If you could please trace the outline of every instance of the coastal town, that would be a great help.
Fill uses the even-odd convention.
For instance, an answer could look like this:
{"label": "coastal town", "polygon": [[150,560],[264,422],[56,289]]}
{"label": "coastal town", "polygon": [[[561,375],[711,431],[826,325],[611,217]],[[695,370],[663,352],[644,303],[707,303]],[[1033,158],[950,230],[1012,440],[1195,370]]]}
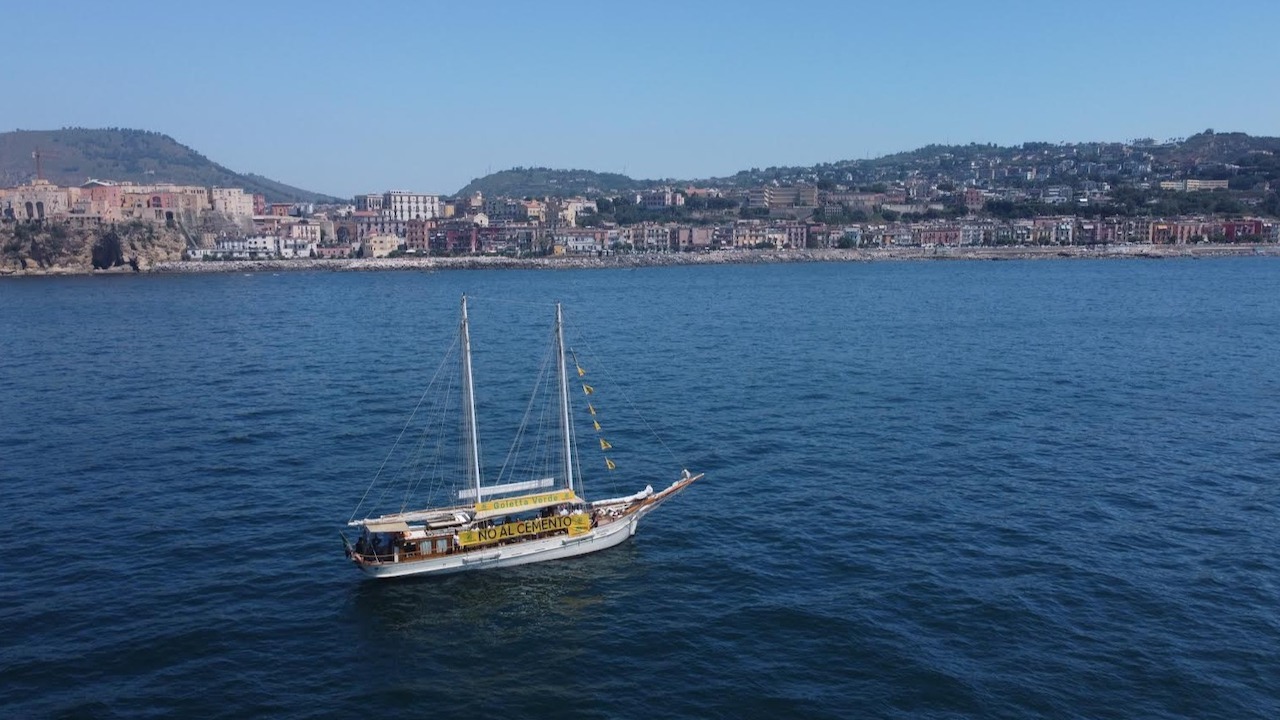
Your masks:
{"label": "coastal town", "polygon": [[341,203],[269,202],[267,196],[240,188],[88,179],[75,187],[53,183],[37,176],[0,192],[0,217],[7,226],[66,227],[89,231],[124,225],[161,227],[182,237],[182,259],[190,262],[417,257],[578,258],[742,250],[1058,248],[1118,245],[1173,246],[1280,243],[1271,182],[1240,183],[1241,165],[1156,163],[1144,143],[1094,145],[1087,150],[1033,145],[1011,160],[987,158],[979,146],[959,158],[955,152],[925,152],[886,171],[874,164],[847,163],[803,171],[753,171],[716,182],[660,184],[633,191],[586,190],[575,193],[509,196],[475,191],[450,195],[400,190],[366,193]]}

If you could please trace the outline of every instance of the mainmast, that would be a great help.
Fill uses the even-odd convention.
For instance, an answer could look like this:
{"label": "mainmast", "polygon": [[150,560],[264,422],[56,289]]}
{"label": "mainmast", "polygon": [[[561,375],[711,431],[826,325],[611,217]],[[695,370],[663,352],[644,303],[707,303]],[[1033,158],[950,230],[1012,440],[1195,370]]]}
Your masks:
{"label": "mainmast", "polygon": [[559,375],[561,415],[561,424],[566,480],[566,487],[571,491],[574,487],[572,447],[571,436],[571,424],[569,410],[569,391],[563,332],[561,304],[556,303],[556,345]]}
{"label": "mainmast", "polygon": [[468,473],[475,492],[476,503],[481,500],[480,490],[481,484],[480,459],[471,358],[471,350],[466,297],[464,293],[461,303],[461,324],[460,328],[462,343],[463,400],[469,462]]}

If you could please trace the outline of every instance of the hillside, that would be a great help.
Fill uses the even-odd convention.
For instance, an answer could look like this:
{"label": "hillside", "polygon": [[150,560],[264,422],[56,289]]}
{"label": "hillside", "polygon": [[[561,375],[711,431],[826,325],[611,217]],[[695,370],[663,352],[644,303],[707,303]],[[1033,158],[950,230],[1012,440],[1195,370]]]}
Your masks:
{"label": "hillside", "polygon": [[72,186],[79,185],[91,178],[142,183],[167,182],[206,186],[239,187],[249,192],[263,194],[269,202],[334,202],[336,198],[283,184],[258,175],[237,173],[214,162],[192,149],[163,134],[139,130],[66,128],[52,131],[16,131],[0,133],[0,186],[12,186],[32,179],[35,175],[34,152],[40,151],[43,176],[55,184]]}
{"label": "hillside", "polygon": [[526,197],[589,195],[608,195],[639,190],[660,184],[658,180],[637,180],[618,173],[601,173],[588,170],[558,170],[546,168],[527,168],[517,167],[475,179],[456,193],[460,197],[465,197],[478,191],[487,196]]}
{"label": "hillside", "polygon": [[1133,175],[1119,176],[1105,166],[1118,166],[1120,162],[1142,160],[1158,167],[1196,177],[1231,178],[1235,188],[1237,176],[1250,176],[1257,182],[1280,179],[1276,165],[1280,157],[1280,138],[1234,132],[1218,133],[1208,130],[1188,137],[1159,143],[1154,141],[1053,143],[1029,142],[1011,146],[974,143],[963,145],[929,145],[913,150],[866,159],[848,159],[808,166],[750,168],[729,176],[679,180],[636,180],[621,174],[541,168],[512,168],[474,180],[459,192],[460,196],[479,190],[487,195],[526,196],[611,195],[642,190],[661,185],[711,187],[744,189],[770,183],[811,182],[824,186],[867,184],[918,177],[962,180],[972,167],[1033,166],[1054,166],[1064,162],[1087,164],[1093,169],[1083,175],[1077,171],[1056,175],[1053,182],[1062,182],[1094,172],[1114,181],[1134,180]]}

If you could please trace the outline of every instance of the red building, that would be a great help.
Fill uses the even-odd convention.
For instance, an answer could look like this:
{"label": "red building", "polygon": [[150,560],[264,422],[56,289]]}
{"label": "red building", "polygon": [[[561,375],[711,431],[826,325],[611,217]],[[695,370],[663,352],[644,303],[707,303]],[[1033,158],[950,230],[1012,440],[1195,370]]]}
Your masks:
{"label": "red building", "polygon": [[405,225],[405,240],[406,250],[410,252],[429,252],[430,233],[436,228],[437,222],[434,218],[430,219],[415,218],[407,221]]}
{"label": "red building", "polygon": [[479,229],[477,225],[468,220],[442,222],[430,233],[430,252],[437,254],[473,254],[479,251],[481,246]]}
{"label": "red building", "polygon": [[971,212],[977,212],[982,210],[985,204],[985,199],[982,191],[976,188],[966,188],[964,192],[964,204],[966,209]]}
{"label": "red building", "polygon": [[1220,226],[1222,236],[1229,241],[1237,241],[1246,237],[1261,238],[1263,231],[1263,222],[1259,219],[1248,219],[1244,220],[1235,220],[1223,221]]}
{"label": "red building", "polygon": [[940,245],[949,246],[959,245],[960,239],[960,229],[956,226],[945,226],[943,227],[928,227],[920,229],[918,241],[919,245],[932,246]]}

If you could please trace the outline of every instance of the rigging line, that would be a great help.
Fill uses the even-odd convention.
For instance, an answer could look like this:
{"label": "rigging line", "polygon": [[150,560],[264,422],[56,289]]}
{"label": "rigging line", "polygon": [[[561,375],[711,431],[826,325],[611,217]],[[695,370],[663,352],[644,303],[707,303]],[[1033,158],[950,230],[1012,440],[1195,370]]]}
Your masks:
{"label": "rigging line", "polygon": [[426,440],[425,435],[419,435],[417,440],[401,466],[401,475],[406,478],[398,512],[404,512],[407,507],[416,483],[414,481],[417,470],[420,466],[422,453]]}
{"label": "rigging line", "polygon": [[[541,366],[522,419],[507,455],[499,472],[499,479],[506,477],[506,472],[509,465],[514,466],[513,459],[518,457],[520,448],[532,414],[534,404],[543,392],[541,387],[545,384],[553,353],[552,348],[548,348],[544,355]],[[514,476],[515,471],[513,466],[512,475]]]}
{"label": "rigging line", "polygon": [[454,341],[450,346],[432,378],[414,408],[392,447],[383,461],[371,482],[357,504],[348,522],[354,520],[369,493],[377,482],[382,472],[417,413],[419,408],[434,386],[453,350],[460,340],[459,336],[455,335]]}
{"label": "rigging line", "polygon": [[423,432],[418,434],[417,439],[401,464],[397,477],[404,478],[404,493],[402,497],[399,512],[404,512],[420,481],[420,474],[423,461],[423,455],[429,438],[428,434],[432,426],[431,419],[439,416],[437,403],[432,402],[426,409],[428,420],[424,427]]}
{"label": "rigging line", "polygon": [[[374,503],[373,507],[383,507],[385,501],[394,488],[395,483],[394,479],[405,478],[406,485],[411,482],[411,468],[415,460],[412,450],[408,451],[405,458],[401,461],[392,481],[386,482]],[[424,395],[435,396],[431,394],[437,386],[437,381],[443,368],[451,363],[451,346],[432,380],[428,385]],[[439,405],[434,399],[427,404],[425,411],[428,418],[424,432],[431,426],[432,418],[440,416],[441,409]],[[414,416],[423,412],[421,405],[424,400],[420,399],[418,408],[414,411],[401,434],[402,436],[413,422]],[[442,392],[449,392],[449,384],[446,379],[438,384],[446,386]],[[394,445],[384,465],[395,451]]]}
{"label": "rigging line", "polygon": [[599,358],[595,353],[592,347],[575,328],[574,334],[585,348],[587,352],[592,359],[592,363],[600,367],[608,379],[610,384],[618,390],[639,419],[677,465],[683,467],[684,463],[677,458],[673,452],[640,411],[639,407],[631,398],[623,384],[614,378],[607,365],[598,362]]}
{"label": "rigging line", "polygon": [[[430,487],[429,496],[434,500],[437,493],[444,489],[446,479],[443,464],[445,449],[447,442],[453,439],[447,432],[447,420],[449,413],[441,412],[437,423],[436,434],[436,446],[430,470],[430,476],[433,481]],[[454,407],[453,400],[454,390],[461,396],[461,387],[450,386],[449,399],[443,407],[447,408]],[[452,505],[457,501],[450,497],[448,504]],[[463,473],[459,472],[455,477],[463,477]],[[460,398],[457,405],[461,405]],[[455,416],[461,416],[460,412]]]}
{"label": "rigging line", "polygon": [[[426,479],[435,479],[435,469],[439,462],[444,442],[443,418],[446,414],[442,408],[452,407],[453,387],[448,387],[444,400],[436,405],[439,410],[431,415],[440,420],[428,424],[421,437],[414,456],[414,466],[420,470],[415,475],[411,475],[406,485],[406,489],[401,508],[401,512],[405,511],[410,500],[418,491]],[[434,451],[430,454],[429,467],[423,469],[425,453],[430,436],[435,438]],[[434,482],[429,484],[429,497],[433,497],[439,485]],[[438,424],[440,431],[432,432]]]}
{"label": "rigging line", "polygon": [[548,448],[552,443],[548,442],[548,421],[552,404],[548,397],[549,393],[543,389],[548,383],[544,380],[539,382],[538,405],[530,410],[530,423],[537,429],[531,433],[527,429],[525,435],[532,440],[522,439],[518,465],[511,473],[511,479],[533,480],[554,475],[551,462],[548,458]]}
{"label": "rigging line", "polygon": [[[430,479],[427,496],[430,501],[429,505],[437,504],[434,499],[445,483],[444,472],[442,468],[442,463],[445,444],[448,436],[446,432],[446,418],[448,413],[442,412],[437,415],[439,419],[434,430],[436,439],[435,448],[429,467],[424,470],[423,479]],[[451,386],[448,400],[442,407],[452,407],[453,388]]]}

